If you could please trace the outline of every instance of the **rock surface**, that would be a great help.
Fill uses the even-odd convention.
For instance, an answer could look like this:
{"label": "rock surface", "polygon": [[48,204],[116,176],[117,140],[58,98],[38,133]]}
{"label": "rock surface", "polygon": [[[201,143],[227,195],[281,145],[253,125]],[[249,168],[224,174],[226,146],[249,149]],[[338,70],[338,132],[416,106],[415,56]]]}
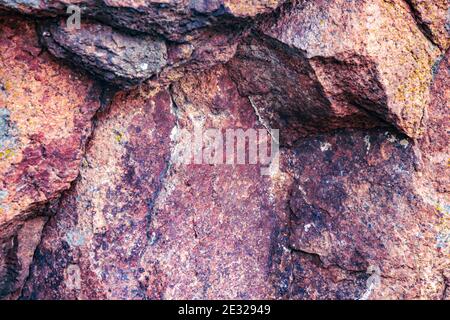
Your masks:
{"label": "rock surface", "polygon": [[167,48],[163,41],[147,36],[133,36],[115,31],[111,27],[98,24],[87,23],[83,24],[83,28],[79,30],[70,30],[64,20],[57,23],[44,25],[40,31],[42,41],[53,55],[69,60],[79,66],[83,66],[87,70],[111,83],[124,86],[138,84],[159,73],[167,62]]}
{"label": "rock surface", "polygon": [[215,0],[211,1],[195,0],[179,0],[157,1],[133,0],[98,1],[88,0],[58,0],[54,1],[32,0],[0,0],[0,7],[7,9],[40,16],[65,16],[67,7],[72,4],[81,7],[81,14],[87,18],[94,18],[103,22],[119,28],[147,33],[157,33],[168,39],[178,41],[184,39],[189,34],[205,27],[216,26],[225,23],[242,23],[258,15],[270,12],[282,4],[284,0]]}
{"label": "rock surface", "polygon": [[[117,95],[112,103],[110,111],[105,117],[99,118],[99,123],[82,164],[79,180],[76,185],[61,202],[58,219],[51,219],[45,231],[47,235],[43,240],[35,256],[35,264],[32,269],[32,278],[38,277],[46,280],[40,283],[35,282],[36,287],[28,294],[30,298],[102,298],[129,299],[142,297],[139,280],[140,270],[139,260],[149,241],[152,206],[161,189],[170,154],[170,132],[174,123],[174,117],[171,113],[171,102],[169,94],[164,90],[142,98],[138,92]],[[35,269],[39,264],[39,270]]]}
{"label": "rock surface", "polygon": [[226,62],[234,55],[238,39],[241,37],[242,30],[227,30],[226,32],[218,30],[207,30],[201,31],[201,35],[182,43],[168,42],[157,36],[143,35],[131,35],[119,30],[98,23],[88,22],[81,24],[81,29],[73,29],[68,27],[65,20],[49,20],[42,24],[39,29],[42,44],[55,56],[68,61],[76,67],[80,67],[97,77],[115,86],[123,88],[130,88],[149,80],[159,86],[163,83],[169,83],[182,77],[186,72],[195,70],[200,71],[221,63]]}
{"label": "rock surface", "polygon": [[[448,111],[450,107],[448,5],[445,1],[395,0],[195,1],[35,1],[0,0],[0,8],[21,12],[29,17],[0,15],[0,299],[450,299],[450,239]],[[210,153],[217,140],[204,137],[202,163],[193,155],[190,163],[180,163],[180,153],[193,143],[189,134],[198,128],[254,130],[274,143],[277,139],[267,131],[279,128],[281,148],[278,162],[273,159],[267,171],[261,163],[212,164],[218,153]],[[65,14],[68,3],[82,5],[82,29],[67,30]],[[242,149],[251,153],[251,144]]]}
{"label": "rock surface", "polygon": [[[248,100],[238,97],[236,88],[224,68],[218,68],[198,77],[189,77],[174,88],[175,105],[166,91],[152,93],[149,98],[116,97],[109,115],[98,128],[87,153],[86,166],[81,173],[82,180],[62,204],[61,211],[50,221],[36,256],[36,261],[24,297],[44,299],[53,298],[175,299],[190,298],[260,298],[275,297],[275,290],[267,281],[272,244],[280,228],[285,228],[287,215],[277,207],[276,189],[271,180],[261,177],[259,167],[242,165],[235,169],[229,166],[178,165],[172,161],[177,145],[176,132],[193,125],[192,118],[201,119],[207,127],[233,128],[237,125],[243,128],[257,127],[256,117]],[[77,286],[73,287],[68,269],[77,270]],[[221,113],[211,114],[211,107],[220,108]],[[124,101],[130,108],[124,108]],[[93,200],[92,193],[97,195]]]}
{"label": "rock surface", "polygon": [[359,107],[374,113],[384,120],[394,125],[403,132],[412,137],[421,136],[425,109],[430,99],[429,88],[432,78],[432,68],[441,53],[421,32],[404,1],[392,1],[374,0],[352,1],[337,1],[313,1],[301,2],[282,14],[274,24],[265,25],[260,28],[264,33],[294,48],[302,51],[311,61],[312,66],[328,98],[335,107],[341,109],[349,104],[355,104]]}
{"label": "rock surface", "polygon": [[[100,105],[100,88],[84,76],[75,73],[57,63],[47,54],[42,54],[35,31],[34,22],[12,17],[0,17],[0,197],[0,243],[15,259],[19,259],[17,272],[27,272],[28,260],[27,253],[16,255],[23,243],[14,246],[21,228],[29,228],[23,224],[35,215],[35,211],[43,207],[47,202],[57,199],[61,192],[68,189],[77,176],[82,154],[83,146],[91,131],[91,120]],[[0,282],[0,296],[4,296],[12,285],[9,280],[4,283]],[[27,241],[40,232],[37,227],[36,232],[31,232]],[[30,245],[31,255],[35,249]],[[15,283],[12,288],[16,290]]]}
{"label": "rock surface", "polygon": [[[266,127],[281,128],[281,144],[290,145],[298,139],[315,133],[334,130],[347,127],[366,128],[385,125],[384,121],[373,116],[361,106],[358,98],[343,93],[335,99],[326,96],[326,90],[311,62],[302,51],[295,50],[281,43],[275,41],[262,35],[254,34],[241,43],[234,57],[227,65],[242,95],[247,96],[262,122]],[[370,86],[374,96],[383,101],[385,97],[380,84],[369,79],[365,85]],[[364,77],[368,76],[365,72]]]}
{"label": "rock surface", "polygon": [[377,129],[366,131],[344,131],[330,135],[323,135],[301,141],[293,151],[294,155],[289,157],[294,169],[294,186],[290,201],[291,223],[290,245],[292,249],[292,276],[295,280],[290,289],[289,298],[314,299],[320,298],[345,299],[370,299],[440,299],[445,288],[443,273],[448,267],[448,254],[441,250],[439,240],[440,231],[439,220],[436,210],[437,202],[429,203],[421,192],[423,188],[417,179],[416,158],[410,141],[391,132]]}
{"label": "rock surface", "polygon": [[444,50],[449,47],[449,38],[448,34],[450,30],[450,14],[448,1],[444,0],[435,0],[431,1],[421,0],[404,0],[411,8],[419,27],[421,28],[423,33],[434,43]]}

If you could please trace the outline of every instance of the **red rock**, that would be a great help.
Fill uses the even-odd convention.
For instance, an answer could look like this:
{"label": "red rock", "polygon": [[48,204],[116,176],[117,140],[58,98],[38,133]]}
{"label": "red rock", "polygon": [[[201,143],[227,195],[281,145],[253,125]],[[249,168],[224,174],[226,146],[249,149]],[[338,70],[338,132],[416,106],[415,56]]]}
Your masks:
{"label": "red rock", "polygon": [[164,90],[150,94],[146,97],[140,96],[138,91],[127,94],[121,93],[116,96],[108,114],[99,118],[99,123],[82,164],[79,182],[63,201],[56,217],[51,219],[40,247],[37,251],[39,270],[33,270],[34,277],[47,277],[48,281],[41,283],[35,282],[37,287],[30,293],[31,297],[42,298],[138,298],[143,294],[138,280],[140,258],[149,241],[149,230],[152,216],[151,206],[161,189],[170,154],[170,131],[174,123],[174,117],[170,114],[171,102],[168,92]]}
{"label": "red rock", "polygon": [[409,5],[416,19],[424,34],[444,51],[449,47],[449,32],[448,25],[450,16],[449,5],[447,1],[443,0],[425,1],[427,0],[405,0]]}
{"label": "red rock", "polygon": [[[81,170],[82,180],[62,204],[61,211],[49,224],[37,253],[38,257],[24,297],[35,298],[152,298],[260,298],[275,297],[275,288],[265,281],[270,274],[270,261],[271,247],[287,215],[277,210],[276,190],[270,179],[261,177],[258,166],[241,166],[236,168],[226,165],[219,166],[183,165],[171,161],[178,140],[168,140],[179,130],[191,127],[193,118],[203,118],[207,126],[224,128],[237,126],[248,128],[257,126],[255,114],[247,99],[237,97],[237,89],[224,68],[216,68],[199,78],[189,77],[174,88],[175,106],[166,92],[151,93],[149,99],[120,95],[116,98],[109,115],[102,119],[86,157],[87,166]],[[72,288],[66,275],[68,267],[79,270],[79,287]],[[210,113],[213,101],[220,111],[214,115]],[[175,109],[176,119],[171,114],[171,108]],[[92,200],[92,191],[97,195]]]}
{"label": "red rock", "polygon": [[303,140],[293,151],[291,163],[295,177],[290,205],[292,211],[290,245],[293,249],[291,259],[294,282],[291,287],[289,298],[314,299],[359,299],[363,298],[402,299],[440,299],[444,287],[442,273],[449,258],[440,250],[437,236],[439,232],[439,220],[416,178],[418,174],[412,143],[405,138],[384,130],[345,131],[330,135],[325,135]]}
{"label": "red rock", "polygon": [[[314,64],[301,52],[264,36],[254,35],[242,42],[238,48],[237,53],[228,64],[229,69],[241,93],[249,98],[261,121],[268,127],[281,129],[281,143],[289,145],[299,138],[319,132],[330,131],[345,127],[366,128],[385,125],[382,121],[372,116],[370,112],[361,107],[362,100],[344,93],[340,93],[334,98],[329,98],[322,81],[314,69]],[[373,90],[373,97],[365,99],[367,103],[371,104],[370,99],[374,100],[383,95],[380,83],[370,82],[364,86],[371,86]],[[356,62],[355,65],[364,64]]]}
{"label": "red rock", "polygon": [[261,0],[247,1],[235,0],[197,1],[186,0],[178,1],[150,2],[142,0],[124,0],[106,1],[101,4],[91,0],[58,0],[49,2],[38,0],[34,0],[19,4],[14,0],[0,0],[0,8],[41,16],[66,16],[66,9],[68,5],[77,5],[82,8],[81,13],[84,18],[95,19],[119,28],[148,33],[156,32],[171,40],[181,40],[188,34],[209,26],[216,26],[224,23],[243,23],[260,14],[269,13],[282,4],[284,0]]}
{"label": "red rock", "polygon": [[350,103],[377,115],[411,137],[421,136],[423,129],[423,120],[425,109],[430,100],[429,89],[432,78],[431,69],[441,52],[422,33],[404,1],[325,1],[319,0],[305,3],[301,1],[288,10],[282,13],[275,23],[270,21],[261,27],[261,31],[295,49],[302,51],[311,62],[312,67],[324,89],[325,95],[338,110]]}
{"label": "red rock", "polygon": [[[57,24],[70,1],[29,1],[14,9],[40,18],[38,25],[51,33],[46,45],[52,53],[116,85],[141,84],[135,89],[118,91],[110,101],[114,89],[105,84],[103,92],[89,79],[41,51],[31,20],[0,17],[0,131],[1,153],[0,203],[6,214],[0,212],[0,297],[10,299],[441,299],[449,299],[450,242],[448,141],[449,59],[444,3],[409,0],[316,1],[258,1],[256,7],[242,1],[196,2],[194,8],[187,1],[158,4],[139,1],[107,1],[101,13],[93,2],[87,2],[86,18],[96,18],[72,33]],[[266,172],[261,164],[213,164],[206,161],[214,139],[205,139],[201,163],[179,163],[180,151],[193,143],[185,133],[200,126],[206,128],[259,130],[280,129],[281,145],[278,171],[275,158]],[[128,43],[138,54],[148,43],[159,40],[164,58],[159,67],[147,74],[133,72],[141,57],[125,54]],[[85,149],[94,114],[101,103],[103,107],[95,119],[95,131]],[[14,1],[0,0],[0,6],[12,9]],[[119,77],[125,67],[126,81]],[[109,41],[117,35],[123,42]],[[101,53],[104,49],[110,56],[105,59]]]}
{"label": "red rock", "polygon": [[[11,254],[18,255],[19,262],[17,285],[8,281],[0,287],[0,296],[4,296],[22,284],[30,261],[28,255],[34,251],[33,245],[25,245],[30,242],[37,244],[39,239],[30,238],[20,241],[25,236],[16,234],[31,228],[27,220],[33,217],[35,210],[41,208],[50,201],[57,199],[61,192],[68,189],[72,181],[76,178],[84,144],[91,132],[91,120],[100,104],[99,97],[100,89],[84,76],[77,74],[65,67],[58,65],[48,54],[41,54],[34,28],[33,22],[15,17],[0,17],[0,57],[0,176],[0,244],[10,246],[6,243],[19,239],[18,248],[11,247]],[[29,222],[36,226],[32,236],[39,234],[42,223]],[[28,246],[28,252],[21,252],[23,246]]]}
{"label": "red rock", "polygon": [[39,24],[40,42],[55,56],[65,60],[76,66],[84,69],[95,77],[121,88],[130,88],[150,80],[156,86],[163,84],[168,84],[183,77],[186,72],[205,70],[217,64],[227,62],[234,55],[237,43],[243,33],[243,29],[221,31],[206,29],[201,31],[194,37],[190,37],[188,42],[178,43],[165,41],[153,35],[131,35],[125,32],[98,23],[82,22],[80,29],[71,30],[63,19],[58,21],[49,21]]}
{"label": "red rock", "polygon": [[167,49],[164,41],[148,36],[133,36],[116,31],[108,26],[92,23],[83,23],[81,30],[72,30],[68,28],[66,22],[62,20],[56,23],[47,23],[40,26],[41,42],[45,44],[53,55],[70,61],[80,66],[84,66],[87,71],[116,85],[129,86],[140,83],[158,74],[167,63]]}

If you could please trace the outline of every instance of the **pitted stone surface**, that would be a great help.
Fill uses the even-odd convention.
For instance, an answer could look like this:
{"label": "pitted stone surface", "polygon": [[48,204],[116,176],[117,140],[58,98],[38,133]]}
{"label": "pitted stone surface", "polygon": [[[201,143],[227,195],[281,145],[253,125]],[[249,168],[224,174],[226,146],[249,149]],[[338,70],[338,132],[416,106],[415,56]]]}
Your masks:
{"label": "pitted stone surface", "polygon": [[[185,1],[17,1],[0,0],[0,29],[0,299],[449,299],[450,225],[448,116],[449,104],[448,2],[442,1],[399,0]],[[205,129],[280,130],[280,163],[273,162],[263,176],[261,164],[210,164],[212,140],[205,137],[203,163],[178,163],[179,151],[193,142],[181,133],[200,127]],[[66,6],[77,3],[82,5],[82,29],[67,30]],[[28,15],[11,17],[11,11]]]}

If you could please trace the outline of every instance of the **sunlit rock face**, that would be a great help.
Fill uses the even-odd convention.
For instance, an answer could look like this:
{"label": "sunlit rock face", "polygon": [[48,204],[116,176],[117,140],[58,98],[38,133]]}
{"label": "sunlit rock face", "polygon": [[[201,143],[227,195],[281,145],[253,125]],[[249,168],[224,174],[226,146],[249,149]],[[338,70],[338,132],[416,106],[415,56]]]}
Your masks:
{"label": "sunlit rock face", "polygon": [[[32,276],[24,293],[26,298],[80,298],[149,299],[200,298],[261,298],[276,297],[275,289],[270,283],[270,261],[277,236],[287,225],[287,216],[277,195],[276,181],[260,175],[259,167],[243,165],[234,168],[225,164],[216,166],[184,165],[172,162],[177,145],[176,132],[192,126],[193,118],[200,118],[210,127],[233,128],[237,125],[243,128],[258,128],[257,120],[249,101],[238,96],[236,88],[224,68],[217,68],[198,77],[192,76],[176,85],[171,99],[167,91],[157,91],[144,98],[137,93],[116,96],[109,115],[101,120],[86,156],[86,165],[81,168],[81,179],[74,189],[61,204],[60,211],[47,225],[44,238],[36,253],[38,258],[32,268]],[[71,269],[77,270],[77,286],[72,285]],[[212,114],[211,107],[220,108],[220,113]]]}
{"label": "sunlit rock face", "polygon": [[[17,289],[16,281],[24,280],[22,273],[28,274],[28,268],[35,245],[39,242],[39,236],[43,223],[33,222],[37,211],[43,208],[47,202],[56,200],[63,191],[68,189],[72,181],[76,179],[85,143],[92,130],[91,121],[100,104],[100,87],[85,76],[57,63],[50,55],[41,52],[33,21],[21,19],[17,17],[0,17],[0,174],[0,243],[2,243],[2,253],[16,261],[15,274],[1,278],[0,296]],[[25,229],[29,234],[23,235]],[[34,227],[28,226],[30,222]]]}
{"label": "sunlit rock face", "polygon": [[[447,135],[449,102],[448,4],[444,1],[389,0],[232,1],[58,1],[0,1],[0,102],[0,299],[449,299],[450,212]],[[277,157],[264,164],[248,160],[227,162],[223,153],[217,159],[217,141],[227,151],[226,131],[238,129],[250,135],[241,152],[252,152],[251,132],[280,148]],[[220,140],[202,135],[201,157],[179,162],[180,150],[196,143],[191,134],[199,128],[219,131]],[[81,6],[81,28],[69,28],[66,10],[72,3]]]}
{"label": "sunlit rock face", "polygon": [[309,1],[295,5],[290,10],[283,12],[277,21],[260,27],[264,33],[286,44],[290,47],[303,51],[310,60],[313,68],[322,85],[326,95],[337,108],[355,103],[361,108],[374,113],[394,125],[403,132],[412,137],[420,136],[423,130],[425,109],[430,100],[429,88],[432,80],[432,68],[441,52],[421,31],[406,3],[402,1],[346,1]]}
{"label": "sunlit rock face", "polygon": [[443,0],[425,1],[427,0],[406,0],[405,2],[409,5],[419,27],[426,36],[435,44],[445,51],[449,45],[449,29],[450,16],[449,5],[447,1]]}

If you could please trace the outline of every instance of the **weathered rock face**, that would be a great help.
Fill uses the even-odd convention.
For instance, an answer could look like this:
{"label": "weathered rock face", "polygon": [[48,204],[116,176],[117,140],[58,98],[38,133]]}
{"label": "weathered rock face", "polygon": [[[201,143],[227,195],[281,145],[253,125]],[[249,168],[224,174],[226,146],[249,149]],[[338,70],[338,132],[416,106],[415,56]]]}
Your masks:
{"label": "weathered rock face", "polygon": [[[164,4],[148,1],[16,1],[0,0],[0,6],[40,18],[0,17],[0,298],[48,299],[448,299],[450,282],[448,126],[450,56],[446,26],[449,5],[441,1],[390,0],[338,1],[169,1]],[[204,136],[201,162],[194,153],[190,163],[179,162],[182,150],[197,143],[186,132],[194,133],[197,128],[254,131],[273,143],[278,139],[267,132],[279,128],[281,147],[278,161],[269,162],[269,171],[261,163],[225,164],[212,147],[227,141]],[[82,29],[67,30],[64,17],[67,4],[82,4]],[[103,84],[103,90],[78,67],[112,85]],[[50,57],[46,50],[69,63],[68,67]],[[251,153],[251,143],[240,150]],[[101,104],[104,108],[93,120]]]}
{"label": "weathered rock face", "polygon": [[[283,0],[262,0],[242,1],[231,0],[199,1],[195,0],[167,1],[91,1],[67,0],[50,2],[37,0],[29,1],[1,0],[0,8],[34,15],[50,19],[41,30],[42,42],[57,57],[65,59],[101,78],[118,86],[126,88],[156,77],[155,86],[177,80],[185,73],[192,70],[200,71],[229,60],[233,56],[237,39],[251,24],[258,16],[270,13],[283,4]],[[68,30],[66,9],[71,5],[76,5],[80,10],[80,15],[83,21],[80,29]],[[112,25],[115,29],[103,25]],[[90,20],[97,22],[84,23]]]}
{"label": "weathered rock face", "polygon": [[416,180],[416,159],[410,141],[384,130],[345,131],[330,135],[323,135],[301,141],[288,159],[292,163],[295,177],[290,203],[292,209],[290,244],[292,248],[292,273],[295,280],[290,290],[291,298],[371,298],[416,299],[422,297],[437,299],[441,297],[445,286],[442,275],[449,258],[439,249],[439,219],[432,204],[428,204],[419,191],[422,187]]}
{"label": "weathered rock face", "polygon": [[97,23],[83,23],[80,29],[72,29],[68,27],[65,20],[49,20],[42,24],[39,29],[42,44],[54,55],[84,69],[96,77],[121,88],[129,88],[140,84],[147,80],[153,82],[155,86],[160,86],[163,82],[167,84],[182,77],[186,72],[208,69],[216,64],[226,62],[234,55],[237,43],[243,31],[239,29],[232,29],[225,31],[204,29],[199,37],[193,38],[188,42],[182,43],[167,42],[157,36],[141,35],[131,35],[119,30]]}
{"label": "weathered rock face", "polygon": [[450,268],[450,238],[449,240],[450,228],[449,185],[450,185],[449,162],[450,146],[448,142],[448,138],[444,133],[448,128],[448,112],[450,105],[450,53],[448,50],[437,68],[432,89],[432,101],[428,109],[429,117],[427,131],[423,138],[419,142],[420,153],[422,161],[423,173],[420,177],[421,183],[424,187],[420,192],[424,194],[424,198],[427,203],[434,207],[434,212],[438,220],[437,224],[436,247],[443,253],[446,258],[442,263],[443,267],[443,277],[446,285],[442,297],[445,299],[450,299],[450,295],[449,284],[450,276],[449,272]]}
{"label": "weathered rock face", "polygon": [[[25,221],[34,216],[33,212],[52,200],[56,200],[60,193],[70,187],[70,183],[77,177],[83,146],[91,130],[91,120],[100,104],[99,96],[100,90],[90,80],[59,65],[47,54],[42,54],[34,29],[35,23],[14,17],[0,17],[0,198],[0,242],[2,246],[2,253],[17,260],[16,273],[27,272],[27,266],[30,261],[29,253],[17,254],[27,242],[16,242],[24,237],[16,234],[22,229],[28,230]],[[0,297],[12,289],[16,289],[16,278],[0,282]],[[42,223],[32,223],[39,226],[24,238],[30,242],[37,234],[36,245],[39,240],[40,227]],[[34,252],[33,246],[29,245],[30,253]]]}
{"label": "weathered rock face", "polygon": [[69,60],[111,83],[124,86],[138,84],[150,78],[160,72],[167,62],[167,49],[164,41],[147,36],[133,36],[118,32],[107,26],[89,23],[83,24],[83,28],[75,32],[69,29],[64,20],[57,23],[44,25],[40,31],[42,41],[53,55]]}
{"label": "weathered rock face", "polygon": [[[270,274],[271,247],[280,229],[285,228],[287,216],[279,207],[276,187],[269,178],[261,177],[258,166],[227,166],[182,165],[172,162],[178,144],[186,143],[177,139],[179,131],[192,127],[198,121],[211,128],[247,128],[258,127],[255,114],[248,100],[238,96],[236,87],[224,68],[217,68],[198,77],[190,76],[174,88],[175,104],[165,91],[150,94],[149,98],[125,96],[116,96],[109,116],[101,121],[86,156],[86,166],[81,169],[81,180],[71,194],[65,199],[57,216],[50,221],[38,251],[29,284],[24,292],[26,298],[114,298],[127,299],[220,298],[267,298],[276,296],[274,288],[266,279]],[[220,111],[211,113],[213,107]]]}
{"label": "weathered rock face", "polygon": [[421,32],[404,1],[341,1],[313,1],[301,2],[281,14],[274,24],[270,23],[261,27],[264,33],[292,47],[302,51],[310,59],[312,67],[324,89],[326,97],[339,109],[352,104],[376,114],[381,118],[395,125],[398,129],[412,137],[419,136],[422,132],[425,106],[429,103],[429,88],[432,77],[432,67],[441,53]]}
{"label": "weathered rock face", "polygon": [[[234,58],[227,65],[241,93],[249,99],[265,126],[275,128],[283,128],[281,135],[281,144],[290,145],[296,140],[302,137],[319,132],[330,131],[344,127],[365,128],[385,125],[383,121],[372,115],[362,107],[363,100],[348,94],[342,94],[334,99],[328,98],[323,83],[314,69],[312,64],[303,51],[296,50],[263,35],[255,34],[241,43]],[[381,85],[374,80],[368,80],[365,86],[370,86],[373,98],[382,101],[387,101]],[[352,72],[350,68],[346,68],[347,74]]]}
{"label": "weathered rock face", "polygon": [[404,0],[411,8],[419,27],[421,28],[423,33],[434,43],[444,50],[449,47],[449,38],[448,34],[450,29],[450,14],[448,1],[442,0],[427,1],[425,0]]}
{"label": "weathered rock face", "polygon": [[140,257],[150,241],[150,229],[153,203],[161,190],[170,154],[170,133],[175,120],[171,112],[171,101],[168,92],[163,90],[145,98],[138,93],[120,94],[114,100],[108,115],[99,119],[99,123],[82,164],[80,179],[74,188],[61,203],[57,218],[51,220],[45,231],[47,235],[36,253],[35,264],[32,269],[32,279],[48,279],[42,282],[32,281],[33,288],[27,297],[34,298],[113,298],[130,299],[142,297],[139,279],[141,272]]}
{"label": "weathered rock face", "polygon": [[187,34],[209,26],[213,26],[225,23],[237,23],[244,22],[258,15],[272,11],[282,4],[284,0],[215,0],[211,1],[185,0],[154,1],[136,0],[103,1],[85,0],[61,0],[53,1],[31,0],[0,0],[0,7],[41,16],[56,16],[66,15],[66,8],[70,5],[77,5],[82,9],[82,13],[85,17],[94,18],[119,28],[148,33],[157,33],[171,40],[183,40]]}

